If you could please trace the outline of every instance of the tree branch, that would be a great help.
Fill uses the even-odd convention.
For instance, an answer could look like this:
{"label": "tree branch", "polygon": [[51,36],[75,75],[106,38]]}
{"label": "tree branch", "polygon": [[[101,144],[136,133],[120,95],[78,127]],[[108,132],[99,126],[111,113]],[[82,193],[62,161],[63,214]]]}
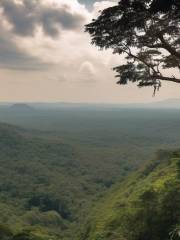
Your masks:
{"label": "tree branch", "polygon": [[177,52],[164,38],[162,34],[159,34],[159,38],[162,44],[163,48],[164,48],[172,55],[178,58],[179,60],[180,58],[180,52]]}
{"label": "tree branch", "polygon": [[149,77],[155,80],[161,80],[173,82],[178,83],[180,83],[180,79],[173,77],[168,77],[157,74],[160,73],[158,69],[158,73],[151,64],[149,64],[145,61],[139,57],[133,54],[129,48],[129,47],[126,48],[130,51],[129,52],[125,50],[123,51],[127,54],[135,59],[137,59],[137,60],[142,62],[143,63],[149,68],[153,71],[154,74],[152,75],[153,74],[148,74],[151,76]]}
{"label": "tree branch", "polygon": [[151,77],[155,79],[168,81],[178,83],[180,83],[180,79],[173,77],[169,77],[157,75],[152,75]]}
{"label": "tree branch", "polygon": [[129,50],[128,51],[124,50],[123,51],[129,56],[143,63],[150,69],[155,73],[156,73],[156,71],[152,65],[148,63],[143,59],[141,59],[141,58],[137,56],[132,53],[130,48],[127,46],[125,47]]}
{"label": "tree branch", "polygon": [[164,48],[163,45],[164,44],[159,44],[151,45],[147,44],[145,45],[149,48],[156,49],[160,48]]}

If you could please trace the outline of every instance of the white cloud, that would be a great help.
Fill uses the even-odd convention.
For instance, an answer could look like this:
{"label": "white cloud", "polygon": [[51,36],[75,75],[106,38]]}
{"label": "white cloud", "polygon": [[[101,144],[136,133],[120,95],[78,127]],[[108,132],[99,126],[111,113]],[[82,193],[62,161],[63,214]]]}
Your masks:
{"label": "white cloud", "polygon": [[[35,10],[30,15],[35,16],[35,19],[31,19],[31,24],[27,22],[23,22],[23,15],[25,20],[27,20],[26,15],[21,14],[20,18],[13,18],[17,15],[15,10],[13,17],[2,16],[2,8],[0,7],[0,13],[1,21],[0,25],[1,29],[0,46],[0,68],[17,69],[13,73],[9,70],[0,69],[0,73],[4,80],[3,83],[4,89],[8,89],[6,92],[0,89],[0,95],[5,99],[5,94],[11,98],[16,91],[16,99],[28,99],[35,98],[38,100],[45,99],[69,101],[112,101],[116,102],[120,100],[128,98],[128,93],[132,96],[138,95],[140,90],[136,90],[136,88],[126,87],[120,87],[115,84],[114,74],[111,68],[120,64],[121,58],[117,55],[112,55],[111,51],[99,51],[96,47],[91,45],[89,34],[84,33],[84,24],[89,22],[98,15],[100,10],[114,5],[117,1],[99,1],[95,2],[91,11],[86,8],[84,4],[80,4],[77,0],[23,0],[27,4],[39,2],[42,7]],[[54,18],[51,14],[47,18],[52,17],[56,24],[46,26],[46,29],[42,27],[43,21],[39,22],[39,16],[47,15],[41,9],[56,9],[60,13],[65,12],[66,23],[62,18]],[[70,21],[72,16],[81,16],[82,21],[77,21],[78,25],[71,25]],[[145,99],[145,97],[150,96],[152,91],[148,89],[141,92],[141,98]],[[15,84],[7,85],[15,79],[20,81],[22,85],[17,87],[14,92]],[[15,0],[0,0],[0,5],[3,3],[13,3]],[[59,34],[56,35],[57,25],[57,19],[59,24],[58,28]],[[29,4],[29,6],[27,11],[33,10]],[[17,1],[22,4],[22,0],[16,0]],[[22,25],[22,29],[19,24],[19,20]],[[26,29],[27,25],[31,28]]]}
{"label": "white cloud", "polygon": [[93,64],[94,63],[88,62],[90,61],[86,61],[81,64],[78,73],[79,71],[79,80],[83,82],[87,82],[92,83],[97,80],[96,77],[96,70]]}
{"label": "white cloud", "polygon": [[93,5],[93,13],[94,17],[96,17],[101,13],[99,12],[107,8],[117,5],[117,2],[115,1],[97,1],[99,2],[95,2]]}
{"label": "white cloud", "polygon": [[87,61],[86,61],[82,63],[79,69],[80,74],[81,73],[88,72],[94,75],[96,71],[95,72],[95,67],[94,66],[91,62]]}
{"label": "white cloud", "polygon": [[[112,6],[114,3],[110,1],[95,2],[93,11],[91,12],[82,4],[81,4],[76,0],[33,0],[18,0],[18,4],[13,0],[3,0],[0,4],[4,12],[3,24],[4,29],[19,49],[27,55],[27,53],[30,57],[37,58],[41,63],[59,65],[60,70],[67,67],[65,66],[71,66],[77,70],[84,61],[98,61],[104,64],[109,62],[110,55],[109,52],[100,53],[97,49],[90,44],[90,38],[88,34],[84,32],[84,24],[90,22],[94,16],[95,12],[102,8]],[[52,25],[45,21],[53,16],[51,13],[60,14],[64,17],[57,19],[65,25],[60,31],[60,35],[57,35],[57,24]],[[78,22],[79,26],[78,29],[68,21],[73,21],[68,13],[73,15],[78,20],[80,15],[84,21]],[[45,20],[42,20],[42,24],[45,24],[43,30],[39,20],[39,16],[45,16]],[[54,21],[58,20],[53,17]],[[31,18],[27,18],[27,16],[31,16]],[[33,25],[37,22],[37,26]]]}

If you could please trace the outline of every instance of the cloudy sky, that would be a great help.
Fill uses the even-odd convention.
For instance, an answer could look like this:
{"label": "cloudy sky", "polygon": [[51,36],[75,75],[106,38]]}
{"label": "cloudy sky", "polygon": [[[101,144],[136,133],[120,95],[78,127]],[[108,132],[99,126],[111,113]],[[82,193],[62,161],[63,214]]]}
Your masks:
{"label": "cloudy sky", "polygon": [[180,88],[175,84],[163,84],[161,91],[157,94],[156,99],[152,98],[152,89],[139,89],[133,85],[125,86],[117,86],[112,67],[120,64],[123,60],[118,56],[112,55],[110,51],[100,51],[90,44],[90,38],[88,34],[84,32],[84,25],[89,22],[98,15],[99,10],[111,6],[116,3],[116,0],[105,1],[89,0],[0,0],[0,26],[1,30],[0,41],[0,101],[46,101],[85,102],[110,102],[108,103],[142,102],[157,101],[163,99],[179,97],[179,92]]}

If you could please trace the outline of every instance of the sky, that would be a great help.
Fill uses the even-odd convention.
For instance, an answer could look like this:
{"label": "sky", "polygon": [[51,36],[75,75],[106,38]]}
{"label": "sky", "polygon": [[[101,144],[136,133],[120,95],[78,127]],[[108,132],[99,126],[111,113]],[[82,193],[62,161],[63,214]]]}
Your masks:
{"label": "sky", "polygon": [[117,103],[148,102],[157,101],[170,98],[180,98],[179,94],[180,86],[172,83],[163,83],[163,86],[155,98],[152,97],[153,89],[149,88],[140,89],[133,85],[121,86],[117,85],[112,68],[122,63],[123,59],[117,55],[113,55],[111,51],[101,51],[90,43],[91,41],[90,36],[84,32],[84,25],[88,23],[99,15],[99,10],[115,5],[118,1],[114,0],[101,1],[93,0],[0,0],[0,26],[1,30],[0,41],[0,102],[77,102],[100,103]]}

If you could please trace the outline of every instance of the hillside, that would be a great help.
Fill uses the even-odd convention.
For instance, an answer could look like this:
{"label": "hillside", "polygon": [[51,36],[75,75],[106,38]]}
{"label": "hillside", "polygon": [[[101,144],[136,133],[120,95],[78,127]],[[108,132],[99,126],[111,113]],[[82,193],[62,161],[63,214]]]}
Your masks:
{"label": "hillside", "polygon": [[0,222],[3,232],[4,224],[12,229],[14,235],[22,231],[26,231],[39,236],[43,235],[43,239],[72,239],[74,232],[90,208],[93,202],[99,198],[112,184],[117,174],[119,179],[128,173],[133,166],[126,167],[127,163],[123,161],[117,165],[117,162],[100,162],[99,158],[94,158],[95,152],[91,156],[87,157],[87,151],[82,155],[79,148],[69,143],[64,143],[62,139],[55,137],[50,137],[39,131],[26,130],[21,128],[6,124],[0,124]]}
{"label": "hillside", "polygon": [[[0,222],[12,227],[15,232],[28,227],[33,228],[33,231],[37,231],[38,228],[47,234],[47,236],[53,232],[53,236],[61,235],[62,231],[67,228],[67,223],[70,223],[75,216],[75,210],[85,195],[78,188],[79,182],[74,183],[74,169],[76,168],[74,160],[74,152],[71,146],[61,143],[63,142],[49,141],[42,138],[33,137],[32,134],[25,130],[4,124],[0,124],[0,209]],[[77,199],[73,196],[77,194]]]}
{"label": "hillside", "polygon": [[162,240],[174,239],[178,239],[178,230],[180,226],[180,164],[180,151],[176,152],[160,151],[156,159],[150,163],[144,168],[126,178],[125,181],[113,188],[99,204],[95,207],[86,224],[80,239],[84,240],[140,240],[138,239],[147,240]]}
{"label": "hillside", "polygon": [[[36,130],[27,129],[6,124],[0,124],[0,240],[7,240],[108,240],[123,239],[121,222],[135,222],[129,214],[134,207],[134,202],[139,204],[139,195],[146,186],[153,185],[155,180],[154,175],[160,174],[160,182],[165,173],[170,182],[175,170],[180,153],[162,152],[151,164],[128,177],[133,171],[148,162],[155,149],[173,146],[176,147],[179,143],[178,121],[179,115],[172,120],[172,126],[168,125],[168,119],[161,124],[163,117],[159,116],[153,122],[153,126],[158,126],[153,131],[145,118],[132,118],[132,125],[127,121],[129,114],[124,120],[118,116],[114,119],[113,125],[109,125],[110,120],[103,122],[104,116],[110,115],[103,113],[102,117],[95,116],[95,119],[85,113],[72,113],[68,112],[56,118],[49,113],[41,118],[34,118],[34,127],[41,121],[41,125],[46,128],[46,120],[49,127],[55,125],[55,130],[42,131],[41,127]],[[18,119],[27,123],[26,115],[18,115]],[[142,239],[133,237],[125,240],[137,240]],[[125,233],[132,231],[128,228],[124,228]],[[145,221],[140,213],[143,222],[138,223],[142,225]],[[175,196],[179,196],[177,190],[171,190],[176,192]],[[159,193],[162,198],[167,195]],[[129,202],[127,208],[123,203]],[[137,205],[138,209],[142,209],[141,205]],[[123,214],[128,215],[128,221]],[[114,233],[118,233],[118,237],[113,235]],[[172,189],[177,188],[175,183]],[[128,223],[122,225],[128,227]],[[134,215],[137,212],[133,210]]]}

